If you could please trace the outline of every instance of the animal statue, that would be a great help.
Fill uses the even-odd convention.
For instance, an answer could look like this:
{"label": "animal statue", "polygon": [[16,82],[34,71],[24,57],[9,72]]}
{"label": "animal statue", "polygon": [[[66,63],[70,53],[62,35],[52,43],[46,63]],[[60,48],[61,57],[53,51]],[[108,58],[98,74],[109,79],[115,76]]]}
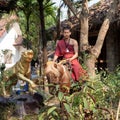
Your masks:
{"label": "animal statue", "polygon": [[18,80],[22,80],[29,83],[29,90],[32,91],[38,86],[31,80],[30,79],[31,69],[30,64],[33,57],[33,51],[31,50],[27,50],[23,52],[19,61],[12,67],[4,71],[3,78],[3,83],[4,81],[6,85],[7,86],[3,87],[3,95],[6,96],[8,91],[10,91],[11,88],[14,84],[15,86]]}
{"label": "animal statue", "polygon": [[[61,91],[65,93],[69,93],[70,89],[70,81],[71,77],[69,72],[66,67],[67,66],[62,65],[64,64],[53,62],[54,61],[50,61],[46,63],[45,70],[45,74],[48,80],[48,83],[51,83],[55,85],[59,85],[60,92]],[[51,94],[51,91],[50,92]]]}

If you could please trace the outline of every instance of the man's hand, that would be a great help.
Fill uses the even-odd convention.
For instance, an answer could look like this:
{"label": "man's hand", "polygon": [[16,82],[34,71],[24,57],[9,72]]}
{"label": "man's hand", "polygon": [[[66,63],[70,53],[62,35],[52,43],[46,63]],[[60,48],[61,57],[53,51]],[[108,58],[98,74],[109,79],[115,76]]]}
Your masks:
{"label": "man's hand", "polygon": [[68,62],[70,62],[74,59],[71,58],[66,59]]}
{"label": "man's hand", "polygon": [[58,56],[55,55],[53,59],[53,62],[57,62],[56,61],[58,57]]}

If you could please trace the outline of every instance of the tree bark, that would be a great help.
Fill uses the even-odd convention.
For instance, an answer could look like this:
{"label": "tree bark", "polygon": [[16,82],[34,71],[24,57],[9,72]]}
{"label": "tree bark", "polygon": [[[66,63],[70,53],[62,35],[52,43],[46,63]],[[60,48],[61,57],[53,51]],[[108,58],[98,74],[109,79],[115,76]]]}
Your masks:
{"label": "tree bark", "polygon": [[[68,8],[67,13],[68,19],[72,18],[71,17],[71,12]],[[71,21],[70,20],[70,22],[71,22]]]}
{"label": "tree bark", "polygon": [[[43,65],[39,67],[42,67],[44,70],[44,65],[45,65],[48,59],[47,58],[47,42],[45,28],[44,12],[44,8],[43,1],[45,0],[38,0],[39,5],[40,17],[40,21],[41,35],[41,39],[42,47],[43,55],[42,53],[43,56]],[[46,85],[48,84],[48,80],[47,82],[45,75],[44,77],[44,73],[42,77],[43,77],[43,82],[44,80],[43,84],[45,85],[44,89],[46,93],[49,93],[49,90],[47,86]],[[41,59],[42,59],[42,58],[38,58]]]}
{"label": "tree bark", "polygon": [[111,5],[111,7],[102,25],[100,29],[96,43],[93,49],[94,50],[93,53],[96,57],[97,58],[98,58],[101,52],[101,51],[105,38],[106,35],[110,25],[110,22],[114,15],[117,8],[117,3],[115,0]]}
{"label": "tree bark", "polygon": [[102,25],[100,29],[96,43],[93,47],[89,47],[88,44],[88,14],[87,10],[88,12],[87,0],[83,0],[83,6],[81,16],[82,14],[81,21],[81,35],[80,39],[81,45],[82,50],[85,51],[85,50],[89,51],[89,54],[86,60],[87,71],[90,77],[95,78],[95,64],[96,60],[99,56],[101,52],[102,47],[105,39],[105,37],[109,28],[110,22],[114,14],[116,9],[117,9],[117,1],[114,1],[111,5],[111,7]]}
{"label": "tree bark", "polygon": [[105,37],[109,28],[110,20],[106,18],[103,23],[99,32],[97,40],[95,46],[91,47],[90,50],[89,57],[87,58],[86,65],[88,69],[87,70],[89,74],[89,76],[93,79],[94,79],[96,75],[95,72],[95,63],[101,52],[102,47],[105,39]]}
{"label": "tree bark", "polygon": [[[30,42],[29,39],[29,23],[31,12],[27,12],[29,13],[25,12],[26,18],[26,28],[27,40],[27,49],[29,49],[31,47],[29,43]],[[28,41],[29,41],[29,42],[28,43]]]}
{"label": "tree bark", "polygon": [[45,65],[47,61],[47,42],[46,38],[45,25],[44,16],[44,12],[43,1],[45,0],[38,0],[39,5],[40,17],[40,21],[41,35],[41,39],[43,47],[42,51],[43,49],[43,64]]}
{"label": "tree bark", "polygon": [[88,33],[89,29],[88,20],[88,16],[89,12],[88,7],[88,1],[87,0],[83,0],[82,7],[82,11],[80,17],[81,15],[80,20],[80,25],[81,25],[80,29],[81,27],[80,32],[80,49],[81,51],[85,51],[88,47],[89,43],[88,42]]}
{"label": "tree bark", "polygon": [[[83,0],[82,3],[82,9],[80,21],[81,25],[80,23],[81,27],[79,28],[81,28],[80,33],[80,49],[81,51],[85,51],[89,52],[85,62],[88,69],[87,70],[88,74],[93,78],[95,78],[95,64],[96,60],[99,56],[101,52],[102,47],[104,42],[105,37],[109,28],[110,22],[115,12],[115,11],[117,8],[118,3],[120,3],[120,0],[116,0],[112,3],[109,11],[103,23],[99,32],[98,37],[96,43],[93,47],[90,46],[88,40],[88,32],[89,30],[88,17],[89,12],[88,7],[88,0]],[[77,16],[74,9],[73,8],[71,4],[71,1],[69,0],[63,0],[64,2],[73,13],[76,17]]]}
{"label": "tree bark", "polygon": [[60,14],[61,8],[63,5],[62,3],[61,5],[58,9],[57,14],[57,26],[56,24],[57,28],[57,38],[56,38],[57,40],[60,36],[61,29],[60,26]]}

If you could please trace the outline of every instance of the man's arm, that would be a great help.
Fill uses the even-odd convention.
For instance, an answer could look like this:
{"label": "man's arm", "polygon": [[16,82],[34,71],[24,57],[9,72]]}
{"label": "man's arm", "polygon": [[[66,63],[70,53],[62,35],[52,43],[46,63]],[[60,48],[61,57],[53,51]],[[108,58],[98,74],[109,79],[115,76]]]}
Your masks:
{"label": "man's arm", "polygon": [[74,53],[73,57],[69,58],[69,61],[71,61],[77,58],[78,56],[78,44],[76,40],[73,40],[72,42],[74,47],[75,55]]}
{"label": "man's arm", "polygon": [[58,57],[57,55],[54,55],[53,61],[56,62],[56,61]]}
{"label": "man's arm", "polygon": [[60,54],[60,49],[58,43],[59,45],[59,41],[56,42],[56,47],[53,60],[55,63],[58,58]]}

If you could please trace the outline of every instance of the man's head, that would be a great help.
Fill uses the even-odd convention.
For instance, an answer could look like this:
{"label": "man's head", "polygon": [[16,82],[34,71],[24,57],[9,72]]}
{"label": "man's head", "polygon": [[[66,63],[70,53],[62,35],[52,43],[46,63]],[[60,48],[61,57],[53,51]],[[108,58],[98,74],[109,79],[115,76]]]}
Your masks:
{"label": "man's head", "polygon": [[70,37],[71,33],[71,28],[69,27],[64,27],[63,29],[63,33],[64,39],[68,39]]}

